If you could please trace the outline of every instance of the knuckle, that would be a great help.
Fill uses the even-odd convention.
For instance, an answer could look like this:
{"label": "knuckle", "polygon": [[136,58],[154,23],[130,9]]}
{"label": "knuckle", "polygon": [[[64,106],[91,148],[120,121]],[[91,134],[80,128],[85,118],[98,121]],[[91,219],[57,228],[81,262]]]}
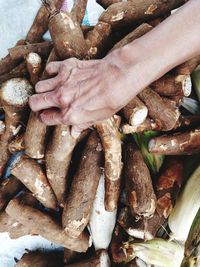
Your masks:
{"label": "knuckle", "polygon": [[70,125],[74,125],[78,124],[78,117],[76,113],[72,113],[68,116],[68,120],[70,124]]}
{"label": "knuckle", "polygon": [[65,104],[65,99],[62,91],[61,90],[57,90],[56,97],[58,104],[58,105],[62,107],[63,106],[65,106],[66,102]]}
{"label": "knuckle", "polygon": [[65,81],[66,79],[65,75],[66,77],[66,70],[63,69],[63,71],[62,69],[58,76],[58,80],[62,85]]}

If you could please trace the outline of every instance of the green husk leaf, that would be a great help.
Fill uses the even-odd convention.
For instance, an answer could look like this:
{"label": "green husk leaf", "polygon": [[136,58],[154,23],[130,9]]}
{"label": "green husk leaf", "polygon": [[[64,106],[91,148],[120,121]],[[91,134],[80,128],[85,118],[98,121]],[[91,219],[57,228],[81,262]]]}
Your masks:
{"label": "green husk leaf", "polygon": [[150,240],[145,242],[128,242],[124,243],[124,247],[123,247],[129,261],[137,257],[139,258],[148,264],[151,264],[160,267],[179,267],[182,261],[184,253],[184,248],[180,244],[173,242],[157,238],[157,239]]}
{"label": "green husk leaf", "polygon": [[143,133],[133,133],[132,135],[136,143],[140,149],[144,158],[145,161],[152,174],[153,175],[157,175],[164,161],[164,156],[162,155],[155,155],[149,152],[148,149],[148,144],[151,138],[155,137],[160,135],[160,133],[156,131],[147,131]]}
{"label": "green husk leaf", "polygon": [[172,211],[169,217],[168,222],[169,227],[172,233],[171,236],[177,240],[181,242],[185,243],[193,221],[196,215],[196,214],[200,207],[200,164],[192,174],[185,185],[176,202],[175,206]]}

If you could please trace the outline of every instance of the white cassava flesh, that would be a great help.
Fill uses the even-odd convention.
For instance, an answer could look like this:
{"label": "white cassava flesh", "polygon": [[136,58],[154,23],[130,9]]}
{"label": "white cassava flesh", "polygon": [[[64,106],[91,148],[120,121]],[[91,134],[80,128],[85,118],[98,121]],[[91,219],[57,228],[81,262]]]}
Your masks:
{"label": "white cassava flesh", "polygon": [[27,104],[29,98],[32,94],[33,92],[33,88],[29,82],[29,81],[23,78],[15,78],[11,79],[2,84],[1,89],[1,97],[6,103],[10,105],[23,106]]}
{"label": "white cassava flesh", "polygon": [[181,242],[185,242],[187,238],[190,228],[200,206],[200,166],[199,166],[190,177],[177,200],[176,204],[169,217],[168,221],[170,229],[172,233],[172,238],[173,238]]}
{"label": "white cassava flesh", "polygon": [[88,228],[89,228],[95,249],[97,250],[102,249],[107,249],[111,241],[113,230],[116,222],[116,218],[117,210],[113,211],[114,212],[109,212],[105,210],[104,201],[105,190],[104,187],[105,179],[103,174],[100,179],[95,199],[93,205],[93,210],[90,219]]}

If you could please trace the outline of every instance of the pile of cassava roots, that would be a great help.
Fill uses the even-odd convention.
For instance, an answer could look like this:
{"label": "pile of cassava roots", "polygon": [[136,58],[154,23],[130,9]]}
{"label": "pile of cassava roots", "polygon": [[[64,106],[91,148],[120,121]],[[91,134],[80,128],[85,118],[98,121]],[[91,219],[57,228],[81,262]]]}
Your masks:
{"label": "pile of cassava roots", "polygon": [[[16,259],[16,266],[50,267],[75,266],[79,267],[136,266],[158,266],[162,267],[199,266],[186,264],[187,259],[192,257],[198,265],[199,255],[197,251],[200,242],[189,242],[188,238],[191,226],[200,206],[200,119],[198,96],[192,83],[192,74],[200,63],[200,56],[192,59],[175,68],[141,92],[126,106],[115,115],[82,132],[78,138],[71,137],[70,126],[64,125],[49,127],[43,124],[36,114],[31,111],[28,104],[29,97],[34,94],[34,87],[38,81],[48,79],[48,75],[45,71],[46,64],[53,61],[59,61],[75,57],[81,60],[100,59],[112,51],[126,45],[150,31],[172,13],[170,12],[184,4],[187,0],[132,0],[128,1],[114,0],[99,0],[99,4],[105,8],[96,26],[83,26],[82,21],[86,10],[87,0],[76,0],[71,12],[60,11],[63,0],[44,0],[26,37],[18,41],[14,47],[9,49],[6,57],[0,60],[0,97],[1,101],[0,118],[0,173],[1,177],[0,192],[0,232],[9,232],[10,238],[14,239],[27,235],[39,235],[48,240],[61,246],[63,250],[49,252],[39,251],[29,251],[20,259]],[[43,41],[43,34],[50,30],[52,41]],[[200,233],[198,228],[194,233]]]}

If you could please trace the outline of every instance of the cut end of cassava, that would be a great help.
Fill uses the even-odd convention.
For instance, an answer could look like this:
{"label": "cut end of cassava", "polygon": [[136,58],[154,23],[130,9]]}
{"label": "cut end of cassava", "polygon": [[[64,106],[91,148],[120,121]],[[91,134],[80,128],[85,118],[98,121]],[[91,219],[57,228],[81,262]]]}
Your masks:
{"label": "cut end of cassava", "polygon": [[3,134],[3,133],[5,129],[5,123],[2,121],[0,121],[0,135]]}
{"label": "cut end of cassava", "polygon": [[131,116],[130,120],[130,124],[133,126],[137,126],[143,123],[147,117],[148,113],[148,110],[145,106],[141,108],[137,108],[134,110],[134,114]]}
{"label": "cut end of cassava", "polygon": [[135,229],[130,227],[127,229],[125,229],[128,234],[133,237],[138,239],[145,240],[150,240],[154,238],[152,234],[148,231],[143,229]]}
{"label": "cut end of cassava", "polygon": [[148,148],[149,152],[152,152],[154,149],[156,144],[156,140],[152,139],[149,141]]}
{"label": "cut end of cassava", "polygon": [[100,265],[98,266],[103,267],[109,267],[111,263],[110,260],[108,253],[106,251],[102,251],[100,257]]}
{"label": "cut end of cassava", "polygon": [[42,61],[41,58],[37,53],[32,52],[30,53],[29,53],[26,59],[26,61],[32,65],[32,66],[36,66],[40,65]]}
{"label": "cut end of cassava", "polygon": [[22,107],[28,104],[28,100],[29,98],[33,93],[33,88],[29,81],[23,78],[14,78],[12,79],[11,79],[2,84],[1,89],[1,98],[4,102],[5,103],[9,105],[20,106]]}
{"label": "cut end of cassava", "polygon": [[178,75],[176,79],[177,82],[181,82],[182,84],[183,95],[186,97],[190,96],[190,95],[192,91],[192,83],[191,76],[189,75]]}

